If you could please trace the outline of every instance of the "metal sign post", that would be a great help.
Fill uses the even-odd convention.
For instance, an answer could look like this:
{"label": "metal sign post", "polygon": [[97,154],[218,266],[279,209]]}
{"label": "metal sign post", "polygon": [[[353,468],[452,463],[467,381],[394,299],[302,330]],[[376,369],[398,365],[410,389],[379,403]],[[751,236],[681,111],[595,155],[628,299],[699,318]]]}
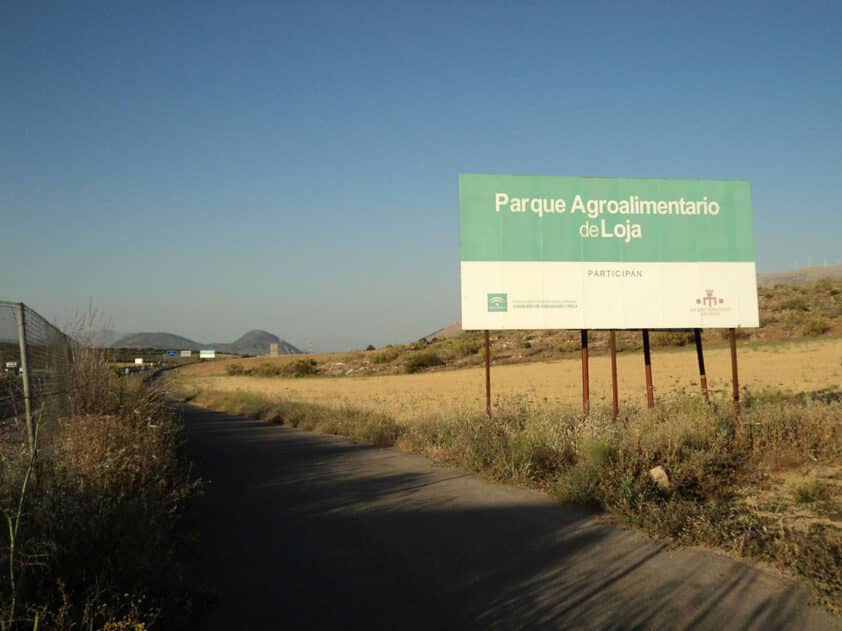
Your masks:
{"label": "metal sign post", "polygon": [[619,414],[618,387],[617,376],[616,338],[616,334],[614,330],[611,330],[609,334],[609,344],[611,371],[612,394],[613,410],[613,418],[616,420]]}
{"label": "metal sign post", "polygon": [[581,347],[582,369],[582,398],[583,412],[584,416],[588,416],[590,412],[589,374],[588,343],[588,333],[586,329],[581,329]]}
{"label": "metal sign post", "polygon": [[739,385],[737,360],[736,337],[735,328],[729,328],[732,376],[733,401],[735,417],[740,418],[741,413],[739,394]]}
{"label": "metal sign post", "polygon": [[700,386],[706,403],[709,403],[709,396],[704,359],[701,334],[701,328],[694,328],[694,334],[700,379]]}
{"label": "metal sign post", "polygon": [[490,339],[489,330],[484,330],[485,380],[486,402],[486,412],[489,417],[491,416],[491,392],[490,369]]}
{"label": "metal sign post", "polygon": [[650,410],[654,407],[654,391],[652,378],[651,363],[650,346],[649,333],[648,329],[642,329],[645,370],[647,401],[647,405]]}

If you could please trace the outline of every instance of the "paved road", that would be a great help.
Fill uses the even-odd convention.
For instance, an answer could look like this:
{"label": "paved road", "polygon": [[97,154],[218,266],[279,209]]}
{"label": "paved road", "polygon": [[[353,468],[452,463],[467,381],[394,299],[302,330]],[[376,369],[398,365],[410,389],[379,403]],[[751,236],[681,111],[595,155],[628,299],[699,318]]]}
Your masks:
{"label": "paved road", "polygon": [[841,621],[806,605],[806,593],[791,582],[712,553],[697,550],[667,551],[657,544],[580,509],[558,505],[541,494],[487,482],[456,469],[438,466],[426,459],[392,450],[355,445],[348,441],[185,406],[184,411],[191,452],[201,476],[210,481],[201,509],[208,586],[220,596],[211,618],[210,629],[380,628],[399,629],[502,628],[664,629],[842,629]]}

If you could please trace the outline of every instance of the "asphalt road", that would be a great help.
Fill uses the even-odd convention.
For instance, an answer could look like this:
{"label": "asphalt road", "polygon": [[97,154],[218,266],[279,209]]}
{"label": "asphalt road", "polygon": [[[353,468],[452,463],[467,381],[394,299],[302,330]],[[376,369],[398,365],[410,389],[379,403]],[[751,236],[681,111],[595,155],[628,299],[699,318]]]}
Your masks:
{"label": "asphalt road", "polygon": [[667,629],[842,629],[842,621],[808,605],[804,589],[769,572],[702,550],[673,551],[584,510],[558,504],[542,494],[487,482],[471,474],[397,451],[356,445],[342,438],[320,435],[186,406],[183,410],[192,456],[209,487],[200,505],[206,584],[219,598],[209,618],[208,629],[460,629],[464,628]]}

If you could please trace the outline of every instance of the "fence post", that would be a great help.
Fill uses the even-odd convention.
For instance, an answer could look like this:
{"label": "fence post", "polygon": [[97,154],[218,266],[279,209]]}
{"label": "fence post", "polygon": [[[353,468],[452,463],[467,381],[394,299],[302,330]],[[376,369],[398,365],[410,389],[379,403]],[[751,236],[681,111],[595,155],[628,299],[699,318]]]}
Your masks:
{"label": "fence post", "polygon": [[29,447],[31,454],[34,450],[34,431],[31,406],[30,375],[28,361],[25,320],[25,307],[23,303],[16,303],[16,310],[18,329],[18,339],[19,343],[23,389],[25,417]]}

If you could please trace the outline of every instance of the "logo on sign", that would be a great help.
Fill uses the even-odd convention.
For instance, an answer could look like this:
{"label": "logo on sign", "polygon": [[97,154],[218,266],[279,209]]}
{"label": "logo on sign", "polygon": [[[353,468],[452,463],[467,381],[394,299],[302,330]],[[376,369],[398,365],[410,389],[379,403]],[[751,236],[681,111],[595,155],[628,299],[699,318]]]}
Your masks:
{"label": "logo on sign", "polygon": [[698,313],[702,316],[715,317],[727,313],[731,311],[731,307],[726,304],[726,300],[716,295],[715,291],[711,289],[705,289],[702,297],[696,298],[695,302],[696,306],[691,310]]}
{"label": "logo on sign", "polygon": [[488,312],[508,312],[508,302],[506,293],[489,293],[487,296],[487,306]]}
{"label": "logo on sign", "polygon": [[710,289],[706,289],[704,297],[696,299],[696,304],[701,305],[704,307],[714,307],[721,304],[724,304],[725,300],[714,295],[714,290]]}

